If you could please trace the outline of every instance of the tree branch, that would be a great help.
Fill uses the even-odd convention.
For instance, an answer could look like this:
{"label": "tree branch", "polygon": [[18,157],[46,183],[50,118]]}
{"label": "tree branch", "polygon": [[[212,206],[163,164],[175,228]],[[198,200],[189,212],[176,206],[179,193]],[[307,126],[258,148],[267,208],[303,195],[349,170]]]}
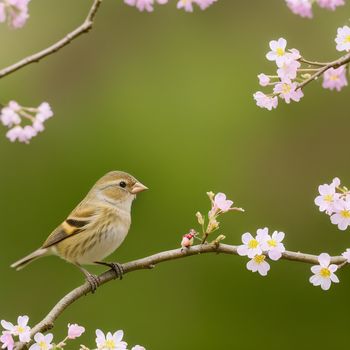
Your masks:
{"label": "tree branch", "polygon": [[298,88],[302,89],[303,88],[312,81],[315,80],[330,68],[337,68],[341,66],[345,65],[350,62],[350,53],[347,54],[334,61],[328,63],[324,63],[314,62],[306,60],[303,58],[300,59],[300,63],[301,62],[320,67],[318,70],[307,79],[298,85]]}
{"label": "tree branch", "polygon": [[95,16],[103,0],[94,0],[94,1],[84,22],[78,27],[63,38],[47,48],[32,55],[28,56],[14,64],[0,70],[0,79],[34,62],[38,62],[45,57],[50,55],[56,52],[84,33],[86,33],[92,28]]}
{"label": "tree branch", "polygon": [[[238,246],[223,244],[210,243],[212,244],[202,244],[194,246],[188,249],[176,249],[162,252],[143,258],[122,264],[124,274],[138,270],[154,268],[156,264],[163,262],[182,258],[190,256],[208,253],[220,253],[234,255],[238,255],[237,250]],[[83,296],[91,292],[91,285],[86,281],[84,284],[74,289],[62,298],[40,322],[31,329],[31,339],[38,332],[44,332],[52,328],[56,319],[74,302]],[[281,259],[289,260],[312,264],[319,264],[318,260],[318,256],[299,252],[285,251]],[[99,276],[101,285],[115,279],[116,276],[114,270],[108,270]],[[331,263],[337,264],[341,267],[346,263],[346,259],[341,256],[335,256],[331,258]],[[16,350],[22,349],[27,345],[19,342],[16,346]]]}

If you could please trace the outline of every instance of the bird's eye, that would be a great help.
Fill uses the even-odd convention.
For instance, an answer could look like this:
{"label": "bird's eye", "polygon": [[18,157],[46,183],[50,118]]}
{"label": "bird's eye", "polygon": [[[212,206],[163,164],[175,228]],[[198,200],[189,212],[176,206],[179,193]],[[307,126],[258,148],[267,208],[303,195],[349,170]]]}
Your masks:
{"label": "bird's eye", "polygon": [[119,185],[120,187],[125,188],[127,186],[126,182],[122,181],[121,181]]}

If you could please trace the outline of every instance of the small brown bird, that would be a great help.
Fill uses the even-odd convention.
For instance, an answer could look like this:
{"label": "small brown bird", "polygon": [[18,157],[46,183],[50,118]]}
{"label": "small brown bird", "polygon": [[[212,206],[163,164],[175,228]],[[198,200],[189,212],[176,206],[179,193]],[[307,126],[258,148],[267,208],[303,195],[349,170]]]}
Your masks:
{"label": "small brown bird", "polygon": [[40,248],[10,266],[19,270],[40,257],[51,255],[56,255],[77,266],[85,275],[90,284],[93,291],[98,287],[99,283],[98,277],[89,272],[80,265],[93,264],[99,264],[111,267],[121,279],[123,272],[120,264],[101,261],[115,251],[122,243],[128,233],[131,222],[131,205],[137,193],[147,190],[147,187],[125,172],[113,171],[108,173],[98,180],[86,196],[70,214],[66,220],[53,231]]}

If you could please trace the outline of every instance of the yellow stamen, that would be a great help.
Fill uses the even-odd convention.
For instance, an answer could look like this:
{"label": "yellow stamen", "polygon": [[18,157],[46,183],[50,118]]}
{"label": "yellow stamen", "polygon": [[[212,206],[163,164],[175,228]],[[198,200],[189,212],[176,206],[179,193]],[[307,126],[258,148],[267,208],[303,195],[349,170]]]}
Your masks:
{"label": "yellow stamen", "polygon": [[323,197],[324,201],[329,202],[333,202],[333,195],[331,194],[327,194],[329,195],[324,195]]}
{"label": "yellow stamen", "polygon": [[46,350],[48,348],[46,342],[44,341],[40,341],[42,342],[38,342],[40,343],[38,344],[41,350]]}
{"label": "yellow stamen", "polygon": [[257,248],[259,244],[257,240],[255,239],[251,239],[248,243],[248,247],[251,249]]}
{"label": "yellow stamen", "polygon": [[344,39],[344,43],[346,43],[350,42],[350,35],[347,35]]}
{"label": "yellow stamen", "polygon": [[265,258],[265,255],[257,255],[253,258],[254,260],[257,264],[262,264],[260,263],[264,262]]}
{"label": "yellow stamen", "polygon": [[108,340],[105,342],[105,348],[110,349],[114,349],[116,346],[114,340],[110,340],[112,339]]}
{"label": "yellow stamen", "polygon": [[282,92],[285,94],[289,93],[291,90],[291,86],[288,84],[284,83],[282,86]]}
{"label": "yellow stamen", "polygon": [[272,239],[270,240],[267,241],[267,242],[270,247],[276,247],[277,245],[277,244],[276,240]]}
{"label": "yellow stamen", "polygon": [[320,271],[320,273],[321,277],[328,278],[330,277],[331,273],[329,269],[327,268],[322,268]]}
{"label": "yellow stamen", "polygon": [[331,75],[330,78],[330,80],[334,81],[339,80],[339,76],[337,75]]}
{"label": "yellow stamen", "polygon": [[340,214],[343,218],[350,219],[350,211],[348,210],[343,210],[339,212],[341,213]]}
{"label": "yellow stamen", "polygon": [[280,48],[277,48],[276,52],[278,56],[283,56],[285,53],[284,49],[283,49],[279,47]]}

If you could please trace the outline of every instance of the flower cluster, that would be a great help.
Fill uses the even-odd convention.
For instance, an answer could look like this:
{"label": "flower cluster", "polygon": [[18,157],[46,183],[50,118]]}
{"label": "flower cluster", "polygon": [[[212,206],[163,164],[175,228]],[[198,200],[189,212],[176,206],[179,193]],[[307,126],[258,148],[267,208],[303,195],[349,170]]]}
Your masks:
{"label": "flower cluster", "polygon": [[331,184],[324,184],[319,186],[319,196],[316,197],[314,201],[317,206],[318,206],[320,211],[325,213],[330,216],[330,219],[333,224],[337,225],[339,230],[346,230],[350,223],[350,191],[345,187],[340,187],[340,181],[338,178],[334,178]]}
{"label": "flower cluster", "polygon": [[283,232],[274,231],[271,236],[267,227],[262,229],[258,229],[255,238],[248,232],[242,235],[242,243],[237,249],[238,254],[242,256],[246,256],[251,259],[246,265],[247,269],[253,272],[258,272],[262,276],[266,276],[270,269],[270,265],[266,260],[267,255],[271,260],[277,261],[282,257],[282,253],[285,252],[285,248],[282,242],[285,236]]}
{"label": "flower cluster", "polygon": [[[200,9],[204,10],[218,0],[178,0],[177,4],[177,8],[179,9],[183,9],[188,12],[193,12],[193,5],[197,5]],[[167,4],[169,0],[124,0],[125,3],[130,6],[134,6],[140,11],[144,11],[151,12],[155,9],[153,8],[154,4]]]}
{"label": "flower cluster", "polygon": [[[215,194],[212,192],[206,192],[211,202],[211,208],[209,212],[208,211],[208,215],[207,222],[204,215],[199,212],[196,213],[197,221],[201,225],[202,231],[202,243],[204,243],[210,234],[214,232],[219,229],[220,224],[218,220],[217,220],[219,216],[227,212],[232,211],[237,211],[244,212],[244,209],[236,207],[232,207],[233,201],[227,199],[225,193],[219,193]],[[220,240],[226,238],[220,234]]]}
{"label": "flower cluster", "polygon": [[334,10],[339,6],[341,6],[345,4],[345,0],[285,0],[287,5],[293,13],[305,18],[312,18],[313,16],[312,7],[313,3],[317,3],[321,8],[324,8],[330,10]]}
{"label": "flower cluster", "polygon": [[7,22],[10,27],[15,28],[20,28],[24,26],[28,18],[29,18],[28,7],[30,0],[0,0],[0,23]]}
{"label": "flower cluster", "polygon": [[[1,324],[4,329],[0,338],[0,343],[2,349],[13,350],[16,336],[20,342],[29,343],[31,342],[30,332],[31,328],[28,326],[29,316],[18,316],[17,325],[14,325],[10,322],[3,320],[2,319]],[[39,350],[62,349],[66,346],[66,341],[78,338],[85,332],[85,328],[77,324],[68,324],[67,336],[61,341],[56,344],[53,341],[53,334],[49,333],[45,335],[39,332],[34,335],[34,343],[29,348],[29,350]],[[123,339],[124,333],[121,329],[113,333],[109,332],[105,335],[101,330],[97,329],[95,342],[98,350],[118,350],[127,349],[127,343]],[[137,345],[130,350],[146,350],[143,346]],[[81,349],[86,350],[91,350],[84,345],[81,345]]]}
{"label": "flower cluster", "polygon": [[[7,106],[2,108],[0,114],[0,120],[4,126],[8,127],[9,129],[6,135],[11,142],[17,141],[27,143],[40,132],[44,131],[44,122],[53,116],[53,113],[49,104],[46,102],[41,103],[37,108],[27,107],[23,107],[14,101],[10,101]],[[30,123],[26,125],[21,125],[25,120]]]}
{"label": "flower cluster", "polygon": [[[267,75],[263,73],[258,75],[259,84],[264,87],[271,86],[273,91],[269,94],[266,94],[261,91],[257,91],[253,96],[256,102],[257,106],[271,110],[278,107],[278,98],[283,99],[287,104],[291,101],[299,102],[304,95],[302,91],[302,87],[322,74],[323,76],[322,88],[339,91],[344,87],[348,85],[346,74],[348,63],[342,63],[341,67],[335,60],[332,68],[332,64],[306,61],[301,56],[299,51],[295,48],[287,49],[287,41],[282,37],[277,40],[273,40],[269,42],[270,50],[265,57],[270,61],[274,61],[276,65],[276,73],[272,75]],[[337,51],[350,51],[350,29],[347,25],[339,29],[335,40],[337,44]],[[302,63],[306,63],[307,67],[302,67]]]}

